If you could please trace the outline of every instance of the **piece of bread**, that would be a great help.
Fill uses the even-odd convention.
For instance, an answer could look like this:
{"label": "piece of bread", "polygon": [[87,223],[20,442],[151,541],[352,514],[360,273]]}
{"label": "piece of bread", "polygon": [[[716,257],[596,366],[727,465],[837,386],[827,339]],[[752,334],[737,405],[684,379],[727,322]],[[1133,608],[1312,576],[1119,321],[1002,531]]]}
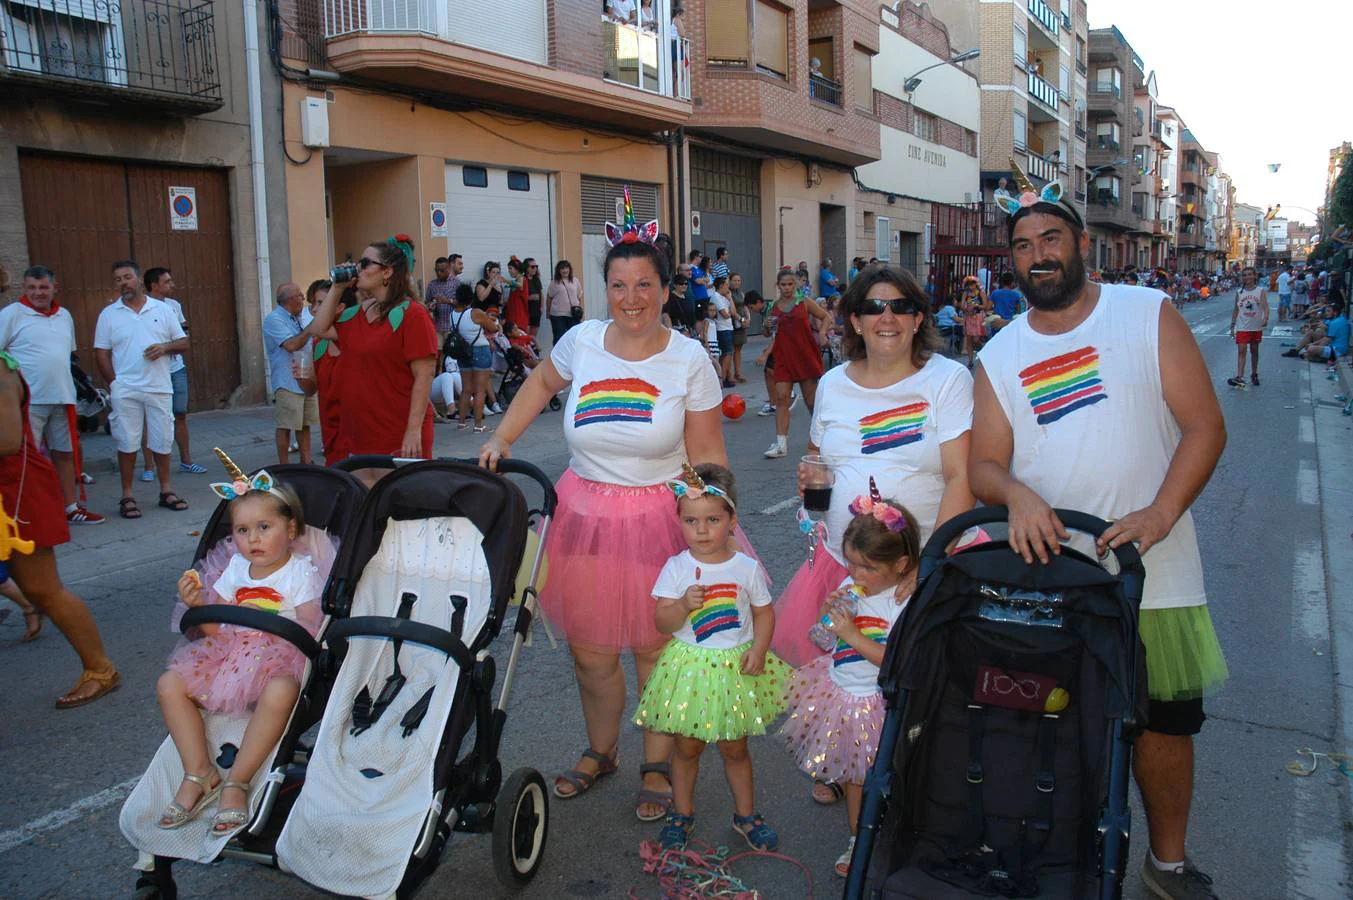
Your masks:
{"label": "piece of bread", "polygon": [[201,588],[202,582],[200,575],[195,569],[190,569],[185,571],[184,576],[190,579],[196,587]]}

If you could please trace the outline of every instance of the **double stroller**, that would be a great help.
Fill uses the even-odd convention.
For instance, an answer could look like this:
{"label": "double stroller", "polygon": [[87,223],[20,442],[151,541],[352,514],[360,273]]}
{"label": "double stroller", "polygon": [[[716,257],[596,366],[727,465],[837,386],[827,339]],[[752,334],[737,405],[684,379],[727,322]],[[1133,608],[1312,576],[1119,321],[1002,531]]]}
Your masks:
{"label": "double stroller", "polygon": [[[961,515],[938,528],[922,552],[917,590],[889,638],[879,680],[888,709],[874,765],[866,781],[858,834],[845,893],[846,898],[957,900],[978,897],[1119,898],[1127,859],[1130,817],[1128,802],[1131,740],[1146,711],[1145,659],[1136,624],[1145,576],[1140,556],[1130,543],[1115,549],[1117,573],[1068,545],[1047,564],[1027,564],[999,537],[947,555],[948,545],[970,528],[1006,522],[1004,507],[987,507]],[[1082,512],[1055,511],[1067,529],[1095,538],[1109,525]]]}
{"label": "double stroller", "polygon": [[[217,837],[205,816],[169,832],[156,826],[159,814],[184,774],[176,749],[168,737],[122,808],[119,827],[139,853],[137,898],[176,898],[172,864],[181,858],[207,864],[221,858],[239,858],[282,868],[324,891],[347,896],[408,897],[434,872],[452,832],[492,833],[495,874],[513,888],[533,879],[543,858],[548,828],[548,792],[538,771],[521,767],[504,780],[499,753],[513,677],[534,616],[540,551],[526,560],[527,532],[534,523],[542,542],[556,503],[552,483],[527,462],[503,461],[498,475],[470,463],[446,460],[408,462],[387,457],[359,457],[346,460],[342,470],[299,465],[269,467],[271,474],[297,491],[306,513],[308,548],[337,544],[322,599],[324,618],[316,637],[284,617],[223,603],[196,607],[182,616],[181,631],[213,622],[268,631],[301,649],[308,661],[300,697],[278,745],[251,785],[248,823],[235,833]],[[228,770],[248,719],[207,712],[205,719],[209,748],[218,767]],[[509,656],[495,703],[496,665],[489,646],[500,633],[523,566],[527,568]],[[224,501],[213,513],[194,557],[197,568],[221,553],[230,525]],[[531,509],[509,474],[535,480],[543,492],[541,506]],[[362,468],[394,469],[368,492],[349,472]]]}

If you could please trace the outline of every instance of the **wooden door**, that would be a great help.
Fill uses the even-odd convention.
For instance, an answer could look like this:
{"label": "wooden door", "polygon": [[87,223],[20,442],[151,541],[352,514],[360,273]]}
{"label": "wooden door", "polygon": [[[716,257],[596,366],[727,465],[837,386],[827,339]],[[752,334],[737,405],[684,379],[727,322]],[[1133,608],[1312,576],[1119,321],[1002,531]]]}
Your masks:
{"label": "wooden door", "polygon": [[[59,298],[74,316],[81,366],[97,379],[92,350],[93,335],[99,312],[117,295],[112,286],[111,263],[122,258],[136,259],[142,267],[164,266],[172,270],[193,340],[188,358],[191,410],[217,408],[240,384],[239,356],[227,172],[222,170],[163,166],[67,156],[21,153],[19,159],[30,263],[46,265],[58,274]],[[197,194],[198,231],[170,230],[168,186],[192,186]]]}

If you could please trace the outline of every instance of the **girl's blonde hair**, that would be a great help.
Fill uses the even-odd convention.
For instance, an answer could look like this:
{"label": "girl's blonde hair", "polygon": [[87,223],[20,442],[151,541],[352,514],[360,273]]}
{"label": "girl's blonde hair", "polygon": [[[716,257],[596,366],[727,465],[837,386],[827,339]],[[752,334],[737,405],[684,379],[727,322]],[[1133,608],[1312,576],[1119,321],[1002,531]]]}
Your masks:
{"label": "girl's blonde hair", "polygon": [[901,514],[903,520],[899,530],[893,530],[873,513],[862,513],[855,516],[847,526],[843,539],[843,545],[850,547],[867,560],[878,563],[893,564],[904,558],[910,560],[907,573],[917,566],[921,549],[918,525],[913,514],[897,501],[885,499],[874,501],[875,506],[884,505]]}
{"label": "girl's blonde hair", "polygon": [[303,509],[299,497],[291,487],[275,480],[272,491],[250,490],[230,502],[233,524],[233,511],[243,500],[262,498],[272,503],[275,513],[291,522],[296,526],[296,537],[302,536],[306,529]]}

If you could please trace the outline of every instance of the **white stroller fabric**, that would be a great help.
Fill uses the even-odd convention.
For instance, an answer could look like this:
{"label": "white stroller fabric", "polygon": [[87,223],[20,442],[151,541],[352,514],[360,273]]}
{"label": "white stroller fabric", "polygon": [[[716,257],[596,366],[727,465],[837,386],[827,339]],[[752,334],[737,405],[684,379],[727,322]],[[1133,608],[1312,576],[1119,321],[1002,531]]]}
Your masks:
{"label": "white stroller fabric", "polygon": [[[277,842],[279,864],[316,887],[347,896],[384,897],[395,894],[433,801],[433,762],[446,727],[461,672],[454,660],[437,650],[405,641],[398,660],[407,682],[373,727],[352,736],[352,703],[364,686],[374,699],[393,670],[393,640],[352,638],[323,717],[304,786]],[[388,522],[379,550],[365,568],[354,595],[350,616],[396,616],[404,592],[417,595],[410,619],[452,631],[452,594],[468,598],[461,638],[468,647],[483,629],[492,604],[489,570],[481,547],[482,535],[468,519],[447,517]],[[430,687],[434,689],[425,717],[416,730],[404,738],[401,719]]]}
{"label": "white stroller fabric", "polygon": [[[168,735],[159,747],[148,768],[124,803],[119,818],[119,827],[127,841],[140,852],[144,861],[147,854],[207,863],[214,861],[237,830],[217,834],[210,824],[217,807],[215,801],[195,819],[178,829],[168,830],[159,828],[157,823],[182,782],[185,771],[172,739]],[[226,744],[240,745],[249,721],[247,716],[204,712],[203,716],[209,751],[214,763]],[[293,542],[292,551],[310,556],[318,571],[320,585],[326,580],[338,550],[338,539],[315,527],[307,527],[305,535]],[[228,536],[218,543],[195,567],[211,584],[235,551]],[[249,800],[250,820],[255,816],[278,748],[275,744],[251,781]],[[172,616],[174,629],[186,608],[178,602]],[[309,679],[312,667],[307,663],[303,683]]]}

